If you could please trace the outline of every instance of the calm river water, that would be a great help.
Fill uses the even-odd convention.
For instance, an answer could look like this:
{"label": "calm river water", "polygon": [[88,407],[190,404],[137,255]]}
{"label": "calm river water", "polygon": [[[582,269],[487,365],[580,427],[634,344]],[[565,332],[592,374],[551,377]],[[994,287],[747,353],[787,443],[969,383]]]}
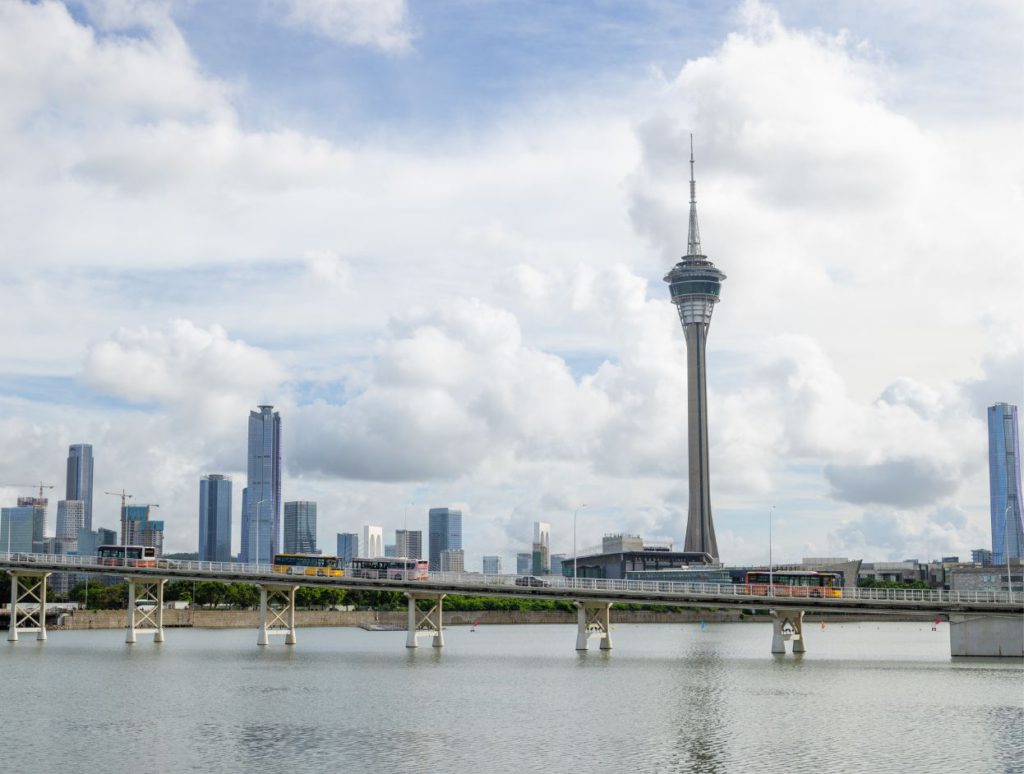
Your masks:
{"label": "calm river water", "polygon": [[950,660],[947,624],[934,633],[928,623],[808,624],[808,653],[802,657],[771,657],[769,624],[617,625],[613,652],[576,654],[574,626],[499,626],[446,629],[446,648],[406,651],[403,633],[339,629],[300,629],[296,648],[276,637],[269,648],[257,649],[255,630],[167,630],[167,643],[156,646],[149,635],[126,647],[121,631],[54,631],[45,645],[26,635],[16,645],[0,642],[0,716],[4,733],[3,771],[48,772],[498,772],[1024,772],[1024,666],[1018,661]]}

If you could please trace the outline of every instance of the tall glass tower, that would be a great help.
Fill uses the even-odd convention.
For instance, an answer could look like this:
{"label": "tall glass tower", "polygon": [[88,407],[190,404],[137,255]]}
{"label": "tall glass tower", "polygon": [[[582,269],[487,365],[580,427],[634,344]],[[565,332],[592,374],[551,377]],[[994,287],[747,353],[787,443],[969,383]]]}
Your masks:
{"label": "tall glass tower", "polygon": [[232,480],[228,476],[217,474],[202,475],[200,485],[198,559],[204,561],[231,562],[231,539]]}
{"label": "tall glass tower", "polygon": [[684,548],[685,552],[701,552],[717,562],[718,551],[711,510],[709,480],[706,381],[706,339],[714,307],[719,299],[721,284],[726,277],[702,252],[697,218],[692,139],[691,135],[691,168],[688,243],[687,253],[663,279],[669,284],[672,303],[676,304],[687,346],[688,408],[689,508]]}
{"label": "tall glass tower", "polygon": [[248,563],[269,563],[274,553],[280,553],[281,477],[281,425],[279,413],[274,411],[272,405],[260,405],[257,411],[250,411],[248,430],[248,459],[247,486],[243,494],[242,561]]}
{"label": "tall glass tower", "polygon": [[430,571],[442,571],[442,552],[450,550],[462,550],[462,517],[461,510],[445,508],[431,508],[428,515],[429,541],[428,551],[429,567]]}
{"label": "tall glass tower", "polygon": [[317,503],[312,501],[284,502],[284,553],[290,553],[309,554],[316,553],[317,547],[316,533],[317,529]]}
{"label": "tall glass tower", "polygon": [[1016,406],[1004,403],[998,403],[988,408],[990,508],[992,543],[992,561],[994,565],[1004,564],[1008,558],[1024,559],[1024,521],[1021,508],[1021,476],[1018,413]]}
{"label": "tall glass tower", "polygon": [[92,531],[93,471],[93,452],[91,444],[75,444],[70,446],[67,463],[65,500],[82,500],[85,508],[84,517],[84,529]]}

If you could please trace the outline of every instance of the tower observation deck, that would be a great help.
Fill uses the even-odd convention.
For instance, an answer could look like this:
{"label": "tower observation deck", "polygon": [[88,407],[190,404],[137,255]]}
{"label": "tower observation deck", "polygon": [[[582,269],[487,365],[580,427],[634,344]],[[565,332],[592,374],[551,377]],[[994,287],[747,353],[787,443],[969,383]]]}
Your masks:
{"label": "tower observation deck", "polygon": [[690,200],[687,254],[663,278],[669,285],[672,303],[677,307],[687,346],[689,504],[684,551],[705,553],[711,560],[718,561],[718,551],[711,509],[709,479],[706,383],[706,339],[715,304],[719,301],[721,284],[727,277],[702,252],[697,218],[692,139],[691,135],[691,158]]}

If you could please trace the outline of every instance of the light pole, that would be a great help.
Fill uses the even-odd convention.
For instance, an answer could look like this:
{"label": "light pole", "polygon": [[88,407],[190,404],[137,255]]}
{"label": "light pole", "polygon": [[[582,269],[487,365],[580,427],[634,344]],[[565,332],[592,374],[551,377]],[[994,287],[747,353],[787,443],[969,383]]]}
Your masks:
{"label": "light pole", "polygon": [[584,503],[579,506],[574,510],[573,525],[573,572],[574,588],[576,584],[577,574],[577,517],[579,510],[588,506]]}
{"label": "light pole", "polygon": [[256,503],[256,533],[255,537],[256,549],[256,559],[255,563],[258,569],[260,561],[259,552],[260,554],[259,535],[259,526],[260,506],[264,503],[269,501],[268,498],[264,498]]}
{"label": "light pole", "polygon": [[770,509],[769,516],[769,595],[774,597],[773,578],[772,542],[772,523],[773,513],[776,507],[774,504]]}
{"label": "light pole", "polygon": [[1004,556],[1006,561],[1007,579],[1008,601],[1012,602],[1012,585],[1010,572],[1009,537],[1008,523],[1009,515],[1013,508],[1013,504],[1009,502],[1004,511],[1004,539],[1003,544]]}

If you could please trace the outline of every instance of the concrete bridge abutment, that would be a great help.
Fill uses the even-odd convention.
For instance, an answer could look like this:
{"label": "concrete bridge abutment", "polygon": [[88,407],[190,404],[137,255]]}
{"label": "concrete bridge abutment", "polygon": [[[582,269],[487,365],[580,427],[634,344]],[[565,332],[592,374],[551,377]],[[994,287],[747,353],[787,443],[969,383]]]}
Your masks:
{"label": "concrete bridge abutment", "polygon": [[950,633],[950,648],[952,656],[1024,658],[1024,616],[949,615]]}

